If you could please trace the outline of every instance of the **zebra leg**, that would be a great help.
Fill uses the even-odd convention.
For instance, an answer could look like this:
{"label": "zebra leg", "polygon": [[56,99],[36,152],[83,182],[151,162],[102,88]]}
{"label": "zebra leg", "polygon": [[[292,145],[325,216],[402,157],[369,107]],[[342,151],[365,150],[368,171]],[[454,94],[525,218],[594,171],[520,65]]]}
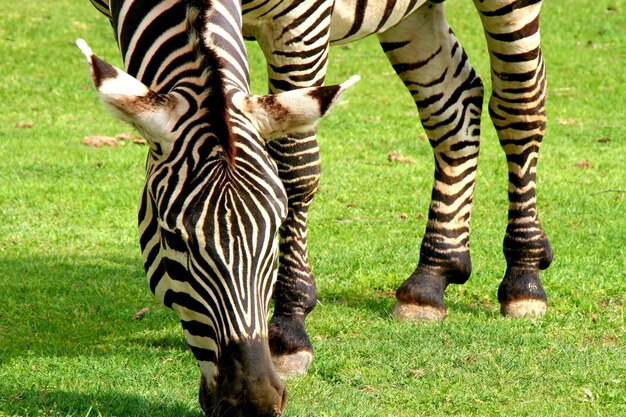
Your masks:
{"label": "zebra leg", "polygon": [[274,293],[274,312],[269,325],[269,344],[275,366],[280,375],[286,377],[304,374],[312,362],[313,356],[313,349],[305,328],[305,319],[318,302],[314,276],[310,269],[307,252],[307,219],[309,206],[318,187],[320,171],[319,152],[314,131],[299,138],[288,137],[282,138],[268,145],[268,152],[275,160],[288,197],[288,214],[280,229],[280,253],[278,275]]}
{"label": "zebra leg", "polygon": [[[269,343],[276,370],[284,377],[305,374],[313,359],[313,349],[305,328],[305,319],[318,302],[315,280],[310,268],[307,252],[307,220],[309,206],[318,188],[320,173],[320,157],[315,132],[311,131],[294,136],[280,138],[268,144],[268,152],[276,162],[279,175],[285,187],[288,199],[288,215],[280,229],[280,251],[278,276],[274,294],[274,313],[269,325]],[[257,27],[253,31],[267,61],[270,91],[273,93],[320,85],[324,82],[328,51],[330,16],[333,2],[328,2],[321,6],[311,1],[303,1],[298,4],[287,2],[274,9],[261,19],[271,18],[267,24],[256,22]],[[309,17],[305,22],[303,16]]]}
{"label": "zebra leg", "polygon": [[483,93],[481,80],[470,65],[463,49],[447,24],[441,4],[427,3],[396,26],[379,35],[379,40],[390,62],[413,96],[434,153],[435,165],[433,190],[426,230],[421,246],[419,262],[416,270],[396,291],[397,302],[393,312],[396,317],[410,321],[441,320],[445,317],[444,291],[450,283],[461,284],[468,280],[471,272],[471,262],[469,248],[469,226],[479,147],[480,121]]}
{"label": "zebra leg", "polygon": [[536,206],[536,170],[539,148],[545,132],[546,122],[545,107],[546,87],[545,70],[540,47],[539,20],[541,0],[475,0],[475,5],[480,12],[490,53],[493,91],[489,104],[490,115],[507,158],[509,175],[508,193],[509,197],[508,222],[503,246],[507,267],[504,278],[498,290],[498,298],[501,305],[501,314],[508,316],[540,316],[544,314],[547,306],[547,298],[541,284],[538,271],[549,267],[553,256],[552,249],[539,221]]}

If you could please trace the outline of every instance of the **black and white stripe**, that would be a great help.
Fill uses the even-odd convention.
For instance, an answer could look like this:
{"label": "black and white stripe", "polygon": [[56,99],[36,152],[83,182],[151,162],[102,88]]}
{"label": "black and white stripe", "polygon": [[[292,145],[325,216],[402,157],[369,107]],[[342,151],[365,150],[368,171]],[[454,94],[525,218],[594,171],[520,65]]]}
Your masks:
{"label": "black and white stripe", "polygon": [[[236,92],[249,93],[246,55],[240,34],[240,11],[217,3],[205,17],[202,10],[190,10],[180,1],[143,2],[137,1],[111,2],[111,17],[127,71],[155,92],[181,96],[184,108],[171,131],[178,138],[168,150],[153,148],[147,162],[147,179],[139,209],[139,234],[150,288],[161,301],[179,313],[187,340],[206,378],[214,375],[220,347],[244,337],[266,337],[266,318],[273,284],[276,248],[274,236],[285,214],[285,195],[272,162],[264,151],[264,144],[250,127],[247,118],[227,103]],[[223,28],[224,20],[233,26]]]}

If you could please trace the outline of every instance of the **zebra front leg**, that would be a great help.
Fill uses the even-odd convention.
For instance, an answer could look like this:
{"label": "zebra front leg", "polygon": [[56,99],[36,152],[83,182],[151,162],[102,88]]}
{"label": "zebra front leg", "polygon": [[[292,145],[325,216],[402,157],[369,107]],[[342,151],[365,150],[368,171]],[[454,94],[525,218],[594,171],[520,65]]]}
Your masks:
{"label": "zebra front leg", "polygon": [[539,19],[541,1],[485,0],[475,0],[475,4],[481,15],[491,59],[491,73],[493,93],[489,103],[490,115],[507,158],[509,175],[508,193],[509,197],[508,223],[503,245],[507,266],[504,278],[498,290],[498,298],[501,305],[501,314],[508,316],[542,316],[547,308],[547,298],[541,283],[538,271],[549,267],[553,256],[552,249],[539,221],[536,205],[536,170],[539,148],[545,132],[546,120],[544,103],[546,95],[545,69],[540,48]]}
{"label": "zebra front leg", "polygon": [[[285,187],[288,198],[288,215],[280,229],[280,252],[278,276],[274,294],[274,313],[269,325],[269,342],[275,365],[279,374],[288,377],[305,373],[313,360],[313,349],[305,328],[305,319],[317,303],[315,280],[310,268],[307,252],[307,220],[309,206],[318,188],[320,172],[319,150],[314,130],[278,139],[268,144],[268,152],[276,162],[279,175]],[[270,91],[274,93],[323,84],[326,68],[329,39],[329,30],[332,2],[319,3],[311,0],[305,0],[297,3],[287,2],[277,5],[273,1],[248,13],[244,13],[245,24],[251,35],[257,39],[267,59]]]}
{"label": "zebra front leg", "polygon": [[420,113],[420,117],[433,149],[435,162],[434,182],[425,235],[421,245],[419,262],[416,270],[399,288],[396,293],[397,301],[394,311],[396,317],[412,321],[431,320],[442,320],[445,316],[444,291],[450,283],[463,284],[471,274],[471,262],[469,248],[469,227],[480,139],[480,118],[483,93],[481,80],[470,65],[466,55],[446,22],[442,5],[427,3],[397,26],[378,36],[381,44],[394,68],[412,94]]}
{"label": "zebra front leg", "polygon": [[304,374],[313,360],[313,349],[305,328],[305,319],[318,302],[314,276],[310,269],[307,252],[307,219],[309,206],[318,187],[320,170],[319,155],[315,135],[312,131],[306,138],[283,138],[271,144],[268,149],[270,154],[277,162],[279,174],[285,186],[288,198],[288,214],[280,229],[280,256],[277,281],[274,293],[274,313],[269,325],[269,341],[274,363],[280,375],[286,377]]}

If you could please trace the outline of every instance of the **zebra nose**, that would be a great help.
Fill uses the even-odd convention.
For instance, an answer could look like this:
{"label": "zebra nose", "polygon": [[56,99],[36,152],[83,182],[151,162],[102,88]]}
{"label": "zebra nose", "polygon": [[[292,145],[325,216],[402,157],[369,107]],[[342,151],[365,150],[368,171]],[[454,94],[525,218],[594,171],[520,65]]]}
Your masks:
{"label": "zebra nose", "polygon": [[208,416],[239,417],[274,417],[279,416],[283,413],[287,400],[287,392],[283,383],[274,369],[267,340],[253,339],[230,344],[222,350],[218,362],[218,374],[214,393],[204,393],[203,409]]}
{"label": "zebra nose", "polygon": [[218,408],[219,410],[218,415],[228,417],[275,417],[280,416],[283,412],[286,404],[287,396],[287,392],[281,381],[276,382],[269,380],[258,380],[247,383],[242,392],[229,390],[229,394],[225,396]]}

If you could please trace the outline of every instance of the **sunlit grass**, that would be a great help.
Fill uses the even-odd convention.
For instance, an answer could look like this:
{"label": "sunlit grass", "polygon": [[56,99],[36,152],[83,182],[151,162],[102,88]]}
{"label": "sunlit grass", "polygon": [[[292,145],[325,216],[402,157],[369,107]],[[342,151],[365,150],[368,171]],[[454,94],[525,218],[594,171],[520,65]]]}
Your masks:
{"label": "sunlit grass", "polygon": [[[551,303],[546,318],[538,320],[512,320],[499,317],[496,290],[505,268],[501,247],[506,221],[506,162],[489,122],[485,116],[472,225],[473,278],[465,285],[452,287],[447,292],[449,315],[444,323],[414,326],[391,319],[394,290],[414,269],[429,202],[433,163],[430,147],[423,135],[411,98],[394,74],[374,38],[332,50],[327,82],[336,83],[358,73],[363,78],[320,126],[323,178],[310,217],[310,255],[321,299],[307,323],[317,355],[308,376],[289,382],[287,417],[320,416],[626,416],[626,326],[623,308],[626,300],[626,114],[623,107],[626,11],[624,1],[579,1],[546,3],[541,25],[550,86],[548,134],[542,146],[538,172],[538,201],[541,219],[555,249],[555,264],[541,275]],[[119,57],[108,23],[86,2],[0,2],[0,93],[0,416],[201,416],[197,395],[199,375],[174,314],[156,302],[145,283],[136,234],[136,213],[146,148],[130,143],[118,148],[89,148],[80,143],[85,135],[113,135],[130,129],[109,117],[98,102],[80,52],[70,44],[79,36],[85,38],[96,53],[119,66]],[[478,18],[469,2],[448,1],[448,18],[489,90],[488,62]],[[261,92],[266,85],[261,54],[252,44],[250,56],[255,91]],[[413,164],[390,163],[386,157],[393,150],[415,159]],[[140,320],[132,316],[145,306],[151,309]]]}

